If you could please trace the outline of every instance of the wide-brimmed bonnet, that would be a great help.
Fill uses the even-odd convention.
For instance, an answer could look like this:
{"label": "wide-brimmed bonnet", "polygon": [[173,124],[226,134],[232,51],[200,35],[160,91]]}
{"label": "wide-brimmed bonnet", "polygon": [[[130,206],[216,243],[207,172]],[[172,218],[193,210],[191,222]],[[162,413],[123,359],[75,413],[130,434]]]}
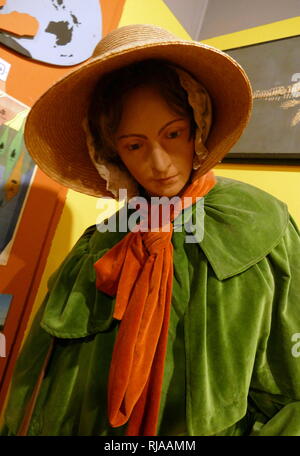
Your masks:
{"label": "wide-brimmed bonnet", "polygon": [[97,46],[91,58],[52,86],[36,102],[29,113],[25,127],[25,142],[29,152],[39,167],[48,175],[59,183],[79,192],[98,197],[105,196],[115,197],[107,190],[106,181],[99,174],[89,155],[83,122],[86,117],[92,93],[99,80],[103,75],[132,63],[148,59],[162,59],[185,70],[204,86],[211,98],[213,109],[213,122],[205,145],[208,151],[208,155],[199,168],[194,172],[196,177],[203,175],[221,160],[238,140],[247,124],[252,109],[252,93],[250,83],[246,74],[239,64],[227,54],[215,48],[198,42],[179,39],[169,32],[159,27],[151,25],[138,24],[119,28],[104,37]]}

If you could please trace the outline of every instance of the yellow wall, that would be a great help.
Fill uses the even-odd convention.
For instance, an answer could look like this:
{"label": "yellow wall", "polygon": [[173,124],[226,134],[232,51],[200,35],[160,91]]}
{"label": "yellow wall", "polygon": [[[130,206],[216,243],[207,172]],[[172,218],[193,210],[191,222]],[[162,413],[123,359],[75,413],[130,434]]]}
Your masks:
{"label": "yellow wall", "polygon": [[[96,205],[97,199],[80,194],[69,190],[64,210],[53,241],[45,270],[34,305],[32,318],[46,291],[46,285],[48,277],[58,266],[86,227],[95,223],[99,213]],[[216,167],[216,174],[246,182],[266,190],[289,205],[290,211],[300,226],[300,167],[254,165],[221,164]],[[151,23],[165,27],[180,37],[188,39],[188,34],[164,3],[160,0],[151,0],[151,2],[142,2],[138,0],[127,0],[119,26],[134,23]],[[224,49],[297,34],[300,28],[300,17],[282,21],[207,40],[206,43]]]}
{"label": "yellow wall", "polygon": [[300,20],[300,16],[299,16],[268,24],[247,29],[241,31],[204,40],[202,42],[218,48],[222,50],[264,42],[271,40],[279,39],[291,36],[299,35]]}

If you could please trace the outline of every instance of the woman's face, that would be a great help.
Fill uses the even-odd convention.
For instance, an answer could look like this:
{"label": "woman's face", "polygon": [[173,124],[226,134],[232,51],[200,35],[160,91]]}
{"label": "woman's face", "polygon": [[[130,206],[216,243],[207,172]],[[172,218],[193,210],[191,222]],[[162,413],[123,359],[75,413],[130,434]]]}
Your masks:
{"label": "woman's face", "polygon": [[177,114],[173,112],[155,88],[150,86],[135,88],[125,96],[121,121],[116,134],[117,151],[123,162],[137,182],[152,196],[164,196],[171,197],[179,194],[188,182],[191,173],[194,150],[194,140],[190,136],[190,122],[188,118]]}

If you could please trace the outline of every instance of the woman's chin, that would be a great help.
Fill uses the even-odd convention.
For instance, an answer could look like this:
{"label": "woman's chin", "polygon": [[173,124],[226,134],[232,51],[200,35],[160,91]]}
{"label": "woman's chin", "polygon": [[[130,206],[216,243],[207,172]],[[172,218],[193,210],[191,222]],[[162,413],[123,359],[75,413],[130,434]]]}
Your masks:
{"label": "woman's chin", "polygon": [[154,197],[166,197],[171,198],[178,195],[183,190],[185,186],[185,182],[176,182],[172,185],[161,184],[154,188],[145,189],[149,196]]}
{"label": "woman's chin", "polygon": [[177,189],[161,189],[154,191],[148,191],[148,194],[152,197],[166,197],[171,198],[178,195],[182,189],[184,187],[180,187]]}

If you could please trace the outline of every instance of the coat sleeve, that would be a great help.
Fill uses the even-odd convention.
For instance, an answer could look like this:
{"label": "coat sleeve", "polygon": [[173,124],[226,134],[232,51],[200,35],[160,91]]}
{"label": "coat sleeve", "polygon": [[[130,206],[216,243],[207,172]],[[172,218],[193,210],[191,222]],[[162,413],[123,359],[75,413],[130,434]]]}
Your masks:
{"label": "coat sleeve", "polygon": [[273,288],[273,301],[266,311],[264,322],[261,329],[262,335],[261,344],[258,348],[249,394],[249,408],[254,413],[255,422],[250,435],[263,436],[300,436],[300,295],[299,291],[300,281],[300,232],[291,216],[288,227],[280,243],[276,246],[268,256],[269,266],[272,272],[273,282],[265,285]]}
{"label": "coat sleeve", "polygon": [[[90,270],[94,261],[94,255],[97,259],[99,254],[91,255],[89,251],[91,237],[95,231],[94,227],[90,227],[82,235],[56,272],[51,276],[48,282],[48,292],[34,319],[23,346],[19,354],[15,365],[7,404],[4,415],[4,422],[0,432],[1,436],[19,434],[24,425],[24,421],[29,414],[30,417],[30,409],[40,376],[46,367],[55,341],[55,337],[41,326],[41,322],[44,318],[45,310],[52,298],[58,304],[65,299],[66,300],[65,296],[73,286],[82,268],[83,263],[86,268],[88,260],[90,263]],[[66,283],[64,296],[61,289],[65,282]],[[61,284],[59,291],[57,291],[57,281]],[[70,286],[69,281],[72,282]]]}
{"label": "coat sleeve", "polygon": [[28,406],[30,409],[30,402],[35,389],[38,378],[53,342],[53,337],[40,328],[40,321],[48,296],[47,294],[34,319],[31,328],[16,362],[10,387],[9,397],[4,416],[4,423],[0,433],[1,436],[10,435],[17,435],[22,425],[23,420],[28,413]]}

